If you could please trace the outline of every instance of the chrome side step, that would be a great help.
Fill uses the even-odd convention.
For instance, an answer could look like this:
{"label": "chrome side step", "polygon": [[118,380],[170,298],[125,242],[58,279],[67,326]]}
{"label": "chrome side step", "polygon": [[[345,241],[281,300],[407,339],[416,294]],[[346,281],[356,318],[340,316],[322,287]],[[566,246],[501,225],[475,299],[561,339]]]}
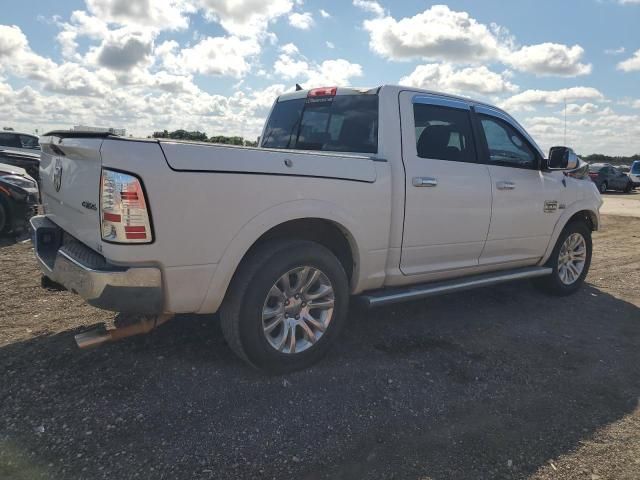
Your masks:
{"label": "chrome side step", "polygon": [[457,292],[475,288],[488,286],[516,280],[545,276],[552,273],[552,269],[544,267],[527,267],[519,269],[495,272],[450,280],[397,288],[392,288],[369,292],[361,295],[357,298],[367,307],[377,307],[404,301],[419,299],[444,294]]}

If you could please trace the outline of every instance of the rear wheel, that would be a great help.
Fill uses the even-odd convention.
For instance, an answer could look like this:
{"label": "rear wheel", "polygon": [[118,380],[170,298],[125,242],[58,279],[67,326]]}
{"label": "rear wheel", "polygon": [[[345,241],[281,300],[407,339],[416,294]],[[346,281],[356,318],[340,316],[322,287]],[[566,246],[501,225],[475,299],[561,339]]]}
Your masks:
{"label": "rear wheel", "polygon": [[343,267],[333,253],[321,245],[307,241],[273,241],[260,246],[243,261],[231,284],[221,310],[222,330],[231,348],[242,358],[254,367],[272,373],[282,373],[305,368],[320,360],[330,348],[345,321],[349,297],[348,280]]}
{"label": "rear wheel", "polygon": [[631,193],[634,187],[633,183],[630,181],[629,181],[626,186],[624,190],[624,193]]}
{"label": "rear wheel", "polygon": [[535,279],[534,284],[544,291],[553,295],[562,296],[571,294],[578,290],[582,285],[590,267],[592,252],[591,230],[583,221],[576,221],[568,224],[558,238],[556,245],[546,265],[552,268],[551,275]]}
{"label": "rear wheel", "polygon": [[606,181],[601,183],[599,189],[600,193],[605,193],[607,191],[608,187],[608,185]]}

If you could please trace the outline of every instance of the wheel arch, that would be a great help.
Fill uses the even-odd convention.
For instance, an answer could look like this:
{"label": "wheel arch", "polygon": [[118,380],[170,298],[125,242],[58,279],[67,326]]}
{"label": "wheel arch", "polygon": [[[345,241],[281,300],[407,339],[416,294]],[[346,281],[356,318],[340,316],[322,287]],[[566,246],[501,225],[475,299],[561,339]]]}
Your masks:
{"label": "wheel arch", "polygon": [[200,313],[211,313],[217,311],[220,306],[235,272],[248,253],[266,241],[276,238],[296,238],[318,242],[333,252],[344,267],[352,287],[359,282],[361,260],[356,222],[339,210],[336,205],[328,202],[313,200],[300,200],[274,206],[261,213],[246,223],[234,237],[225,250],[215,270],[205,297],[198,311]]}
{"label": "wheel arch", "polygon": [[551,237],[544,255],[538,265],[544,265],[549,258],[554,248],[560,234],[569,223],[575,221],[581,221],[587,224],[591,231],[598,231],[600,222],[599,217],[598,208],[594,206],[587,206],[583,205],[576,205],[571,208],[566,210],[557,222]]}

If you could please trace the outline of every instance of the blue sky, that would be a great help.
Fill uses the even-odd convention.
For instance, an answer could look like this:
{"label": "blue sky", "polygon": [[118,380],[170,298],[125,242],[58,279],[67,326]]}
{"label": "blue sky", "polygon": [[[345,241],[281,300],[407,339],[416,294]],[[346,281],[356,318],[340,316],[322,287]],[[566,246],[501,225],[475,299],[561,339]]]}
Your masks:
{"label": "blue sky", "polygon": [[496,103],[515,115],[544,148],[564,141],[564,102],[568,103],[568,142],[582,153],[632,154],[640,152],[640,0],[527,0],[507,2],[497,0],[436,2],[407,0],[400,2],[360,0],[73,0],[67,1],[21,0],[4,9],[0,24],[0,98],[6,106],[0,114],[0,124],[30,131],[84,124],[121,127],[136,135],[147,135],[157,129],[190,128],[213,134],[257,135],[273,98],[298,82],[308,87],[335,83],[368,86],[391,83],[451,92]]}

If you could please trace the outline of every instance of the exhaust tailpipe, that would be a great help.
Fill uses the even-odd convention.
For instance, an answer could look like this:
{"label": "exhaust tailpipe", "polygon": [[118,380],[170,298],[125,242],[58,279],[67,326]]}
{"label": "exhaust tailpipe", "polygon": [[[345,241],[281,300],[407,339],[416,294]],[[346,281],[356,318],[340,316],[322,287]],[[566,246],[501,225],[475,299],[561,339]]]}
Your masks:
{"label": "exhaust tailpipe", "polygon": [[171,313],[151,316],[142,316],[139,321],[112,329],[108,329],[103,325],[93,330],[85,332],[75,335],[75,340],[79,348],[83,349],[97,346],[109,342],[136,335],[146,334],[160,325],[166,322],[174,316]]}

